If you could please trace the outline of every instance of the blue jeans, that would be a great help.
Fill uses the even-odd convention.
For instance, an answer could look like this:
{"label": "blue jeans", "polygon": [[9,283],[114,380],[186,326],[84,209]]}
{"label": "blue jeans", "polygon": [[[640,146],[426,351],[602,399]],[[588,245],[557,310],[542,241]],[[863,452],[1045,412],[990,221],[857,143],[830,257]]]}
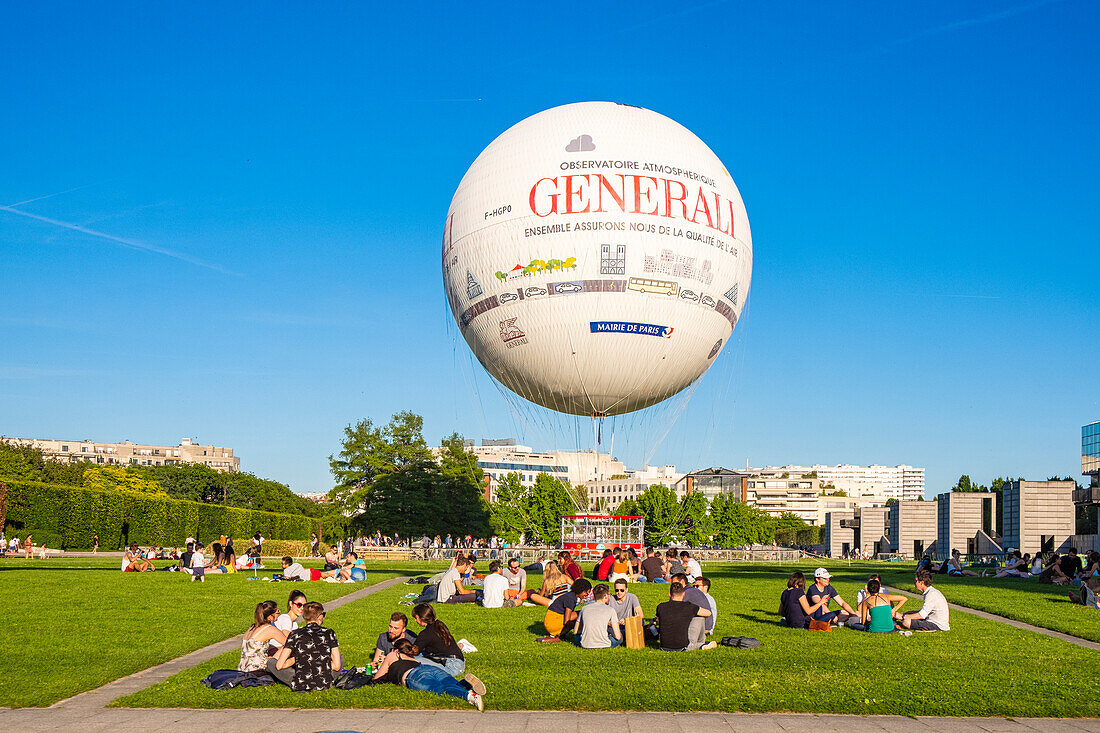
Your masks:
{"label": "blue jeans", "polygon": [[432,666],[442,670],[452,677],[457,677],[464,674],[465,666],[465,661],[456,657],[448,657],[443,664],[430,659],[423,655],[419,655],[414,659],[423,665]]}
{"label": "blue jeans", "polygon": [[406,678],[406,685],[409,689],[432,692],[438,695],[450,695],[466,701],[469,692],[466,688],[461,686],[454,678],[437,666],[422,664],[421,666],[411,670]]}
{"label": "blue jeans", "polygon": [[649,581],[645,575],[638,575],[637,577],[637,581],[635,582],[640,582],[644,583]]}

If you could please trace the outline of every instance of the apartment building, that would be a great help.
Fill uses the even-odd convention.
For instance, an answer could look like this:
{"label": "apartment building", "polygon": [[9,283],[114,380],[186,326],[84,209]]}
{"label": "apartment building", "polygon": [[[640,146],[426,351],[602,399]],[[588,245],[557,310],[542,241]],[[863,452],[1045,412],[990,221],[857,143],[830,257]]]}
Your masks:
{"label": "apartment building", "polygon": [[178,445],[172,446],[148,444],[136,444],[130,441],[115,443],[44,439],[11,438],[0,436],[0,440],[16,445],[28,445],[42,451],[47,459],[64,462],[83,462],[106,465],[142,465],[146,466],[196,464],[201,464],[223,473],[240,471],[240,459],[234,455],[233,449],[210,445],[202,445],[192,438],[183,438]]}
{"label": "apartment building", "polygon": [[[627,499],[635,499],[650,486],[659,485],[677,491],[678,483],[684,474],[677,472],[674,465],[655,467],[647,465],[644,469],[632,471],[628,470],[623,474],[608,479],[587,481],[584,485],[588,494],[591,510],[613,510]],[[676,498],[682,498],[682,484]]]}
{"label": "apartment building", "polygon": [[747,469],[749,473],[780,474],[784,473],[801,476],[809,475],[815,477],[825,486],[832,486],[852,496],[880,496],[885,499],[914,500],[922,496],[925,488],[924,468],[905,465],[891,466],[873,465],[869,466],[843,465],[829,466],[821,464],[811,466],[793,465]]}

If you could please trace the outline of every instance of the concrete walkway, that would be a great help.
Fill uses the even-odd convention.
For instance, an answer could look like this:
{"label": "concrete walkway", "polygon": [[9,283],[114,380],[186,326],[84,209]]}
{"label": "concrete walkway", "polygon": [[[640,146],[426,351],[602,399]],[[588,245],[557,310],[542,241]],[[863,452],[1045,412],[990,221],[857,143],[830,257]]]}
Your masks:
{"label": "concrete walkway", "polygon": [[[969,613],[987,619],[1003,623],[1021,629],[1031,631],[1055,638],[1092,650],[1100,651],[1100,643],[1095,642],[1049,629],[1032,625],[976,609],[948,602],[949,608],[954,611]],[[913,598],[922,598],[917,594],[891,587],[891,591]]]}
{"label": "concrete walkway", "polygon": [[78,729],[82,733],[140,731],[188,732],[203,730],[267,733],[282,731],[348,731],[441,733],[460,730],[469,733],[606,733],[609,729],[626,733],[841,733],[1100,733],[1100,719],[913,718],[900,716],[866,716],[774,714],[667,713],[632,712],[628,713],[530,712],[479,712],[472,710],[406,711],[384,710],[297,710],[275,709],[230,710],[155,709],[109,709],[87,710],[68,708],[0,710],[0,730],[13,733]]}
{"label": "concrete walkway", "polygon": [[[194,651],[180,657],[119,679],[100,687],[57,702],[50,708],[71,710],[85,716],[93,711],[100,710],[116,699],[142,690],[189,668],[210,660],[226,652],[239,649],[243,638],[242,634]],[[326,613],[376,592],[404,582],[405,578],[399,577],[380,582],[325,603]],[[9,730],[4,723],[0,717],[0,730]]]}

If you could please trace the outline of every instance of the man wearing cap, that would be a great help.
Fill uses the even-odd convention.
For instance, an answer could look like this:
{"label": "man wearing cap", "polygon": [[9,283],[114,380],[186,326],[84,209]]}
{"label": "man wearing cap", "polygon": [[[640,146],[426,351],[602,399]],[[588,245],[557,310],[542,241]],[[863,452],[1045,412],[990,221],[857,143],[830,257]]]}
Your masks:
{"label": "man wearing cap", "polygon": [[[849,616],[854,616],[855,612],[840,596],[829,582],[831,577],[828,571],[823,567],[815,569],[814,576],[815,582],[807,588],[806,594],[810,609],[811,619],[833,623],[843,624]],[[835,598],[843,610],[829,612],[829,606],[830,600]]]}

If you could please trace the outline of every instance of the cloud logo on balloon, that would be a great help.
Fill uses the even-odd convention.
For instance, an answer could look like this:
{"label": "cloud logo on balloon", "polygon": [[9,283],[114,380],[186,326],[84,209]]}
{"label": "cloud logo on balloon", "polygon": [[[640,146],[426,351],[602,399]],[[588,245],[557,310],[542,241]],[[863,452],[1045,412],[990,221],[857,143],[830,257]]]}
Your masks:
{"label": "cloud logo on balloon", "polygon": [[585,133],[570,141],[565,150],[572,153],[593,151],[596,149],[591,136]]}

